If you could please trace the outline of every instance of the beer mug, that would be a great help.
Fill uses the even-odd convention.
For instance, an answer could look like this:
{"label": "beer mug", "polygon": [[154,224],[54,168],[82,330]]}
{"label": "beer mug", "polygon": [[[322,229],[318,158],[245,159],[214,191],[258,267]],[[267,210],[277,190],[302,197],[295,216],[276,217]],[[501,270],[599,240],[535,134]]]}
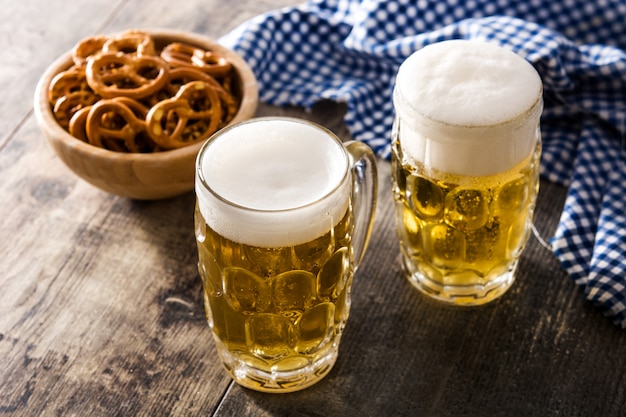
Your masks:
{"label": "beer mug", "polygon": [[233,379],[242,386],[265,392],[288,392],[303,389],[317,382],[329,372],[336,361],[340,339],[349,314],[353,276],[362,259],[368,243],[375,211],[377,188],[375,157],[368,146],[359,142],[343,143],[328,130],[311,122],[290,118],[255,118],[221,130],[206,142],[199,152],[196,164],[196,190],[195,231],[199,256],[199,271],[203,284],[206,315],[222,363]]}
{"label": "beer mug", "polygon": [[543,108],[541,80],[534,68],[523,58],[502,47],[476,41],[452,40],[429,45],[411,55],[399,68],[394,91],[395,119],[392,134],[392,178],[397,230],[405,273],[411,283],[425,294],[446,302],[459,305],[477,305],[486,303],[502,295],[513,283],[519,258],[529,237],[538,187],[541,146],[539,120]]}

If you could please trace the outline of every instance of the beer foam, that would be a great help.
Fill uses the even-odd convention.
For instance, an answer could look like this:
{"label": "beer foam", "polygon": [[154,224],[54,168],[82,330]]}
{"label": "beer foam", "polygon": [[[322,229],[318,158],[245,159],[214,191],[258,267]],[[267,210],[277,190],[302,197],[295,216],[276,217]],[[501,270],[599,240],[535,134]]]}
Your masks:
{"label": "beer foam", "polygon": [[537,120],[542,108],[542,81],[530,63],[510,50],[485,42],[462,40],[450,40],[429,45],[411,55],[401,66],[398,72],[394,94],[394,104],[400,117],[401,145],[406,156],[427,166],[446,172],[465,175],[488,175],[508,170],[529,155],[535,147],[538,124]]}
{"label": "beer foam", "polygon": [[209,226],[221,235],[237,242],[263,247],[291,246],[309,241],[323,235],[343,217],[348,206],[350,180],[347,155],[341,143],[327,131],[310,123],[293,119],[260,118],[225,129],[213,138],[200,152],[197,163],[196,190],[200,211]]}

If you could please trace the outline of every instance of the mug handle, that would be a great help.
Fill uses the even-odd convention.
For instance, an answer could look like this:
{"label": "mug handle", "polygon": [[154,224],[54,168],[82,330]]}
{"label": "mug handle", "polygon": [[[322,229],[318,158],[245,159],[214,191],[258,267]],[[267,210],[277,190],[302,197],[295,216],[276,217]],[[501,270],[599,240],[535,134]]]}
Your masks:
{"label": "mug handle", "polygon": [[368,245],[373,226],[377,202],[378,192],[378,177],[377,172],[376,159],[373,152],[369,146],[362,142],[353,140],[344,142],[344,146],[349,154],[353,180],[352,197],[354,208],[354,218],[355,226],[353,236],[354,262],[355,272],[362,260]]}

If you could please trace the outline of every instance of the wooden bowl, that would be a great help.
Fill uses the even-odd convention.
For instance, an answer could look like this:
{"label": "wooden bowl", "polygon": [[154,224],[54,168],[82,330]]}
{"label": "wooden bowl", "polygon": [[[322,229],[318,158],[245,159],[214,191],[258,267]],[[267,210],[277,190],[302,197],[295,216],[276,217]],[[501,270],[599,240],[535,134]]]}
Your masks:
{"label": "wooden bowl", "polygon": [[[182,194],[193,189],[194,183],[195,159],[203,141],[181,148],[151,153],[128,153],[112,151],[89,144],[72,136],[57,123],[48,99],[48,91],[50,83],[54,76],[72,66],[72,51],[68,51],[49,66],[40,79],[35,92],[34,109],[37,122],[44,135],[58,156],[75,174],[95,186],[107,192],[134,199],[150,200],[167,198]],[[145,30],[153,36],[157,50],[172,42],[184,42],[208,50],[216,51],[231,61],[235,69],[234,93],[241,98],[241,105],[231,124],[254,117],[258,101],[258,89],[256,80],[252,71],[245,61],[234,52],[203,36],[187,32],[168,30]]]}

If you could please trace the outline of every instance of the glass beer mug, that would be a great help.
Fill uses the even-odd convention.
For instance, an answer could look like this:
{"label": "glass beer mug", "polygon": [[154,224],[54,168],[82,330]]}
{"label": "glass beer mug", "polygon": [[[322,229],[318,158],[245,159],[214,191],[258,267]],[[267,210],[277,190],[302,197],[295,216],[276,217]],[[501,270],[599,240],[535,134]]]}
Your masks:
{"label": "glass beer mug", "polygon": [[200,150],[196,165],[196,190],[195,231],[199,256],[199,271],[203,283],[206,314],[223,365],[236,382],[248,388],[268,392],[287,392],[299,390],[316,383],[330,371],[336,360],[340,338],[348,317],[353,276],[366,250],[374,216],[377,194],[376,159],[368,146],[359,142],[342,143],[334,134],[318,125],[303,120],[276,117],[254,119],[223,129],[207,141]]}
{"label": "glass beer mug", "polygon": [[538,187],[541,146],[539,120],[543,108],[541,79],[531,64],[513,52],[495,45],[475,41],[453,40],[429,45],[410,56],[399,68],[394,91],[395,120],[392,135],[392,176],[397,230],[405,272],[410,282],[425,294],[446,302],[459,305],[477,305],[486,303],[502,295],[513,283],[519,258],[529,236]]}

